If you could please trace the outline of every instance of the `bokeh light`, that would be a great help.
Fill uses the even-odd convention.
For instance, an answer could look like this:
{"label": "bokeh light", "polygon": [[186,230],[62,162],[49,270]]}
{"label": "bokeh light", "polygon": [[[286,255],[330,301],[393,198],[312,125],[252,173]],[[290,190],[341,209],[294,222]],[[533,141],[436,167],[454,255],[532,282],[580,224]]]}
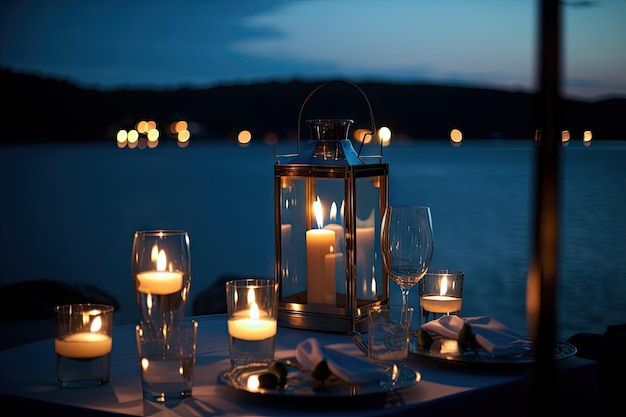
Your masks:
{"label": "bokeh light", "polygon": [[383,146],[387,146],[389,145],[391,141],[392,133],[390,128],[386,126],[382,126],[378,131],[378,136],[379,140],[382,145]]}
{"label": "bokeh light", "polygon": [[453,146],[460,146],[462,142],[463,138],[463,135],[460,129],[455,128],[450,131],[450,141]]}
{"label": "bokeh light", "polygon": [[355,129],[353,136],[354,140],[359,143],[363,142],[364,144],[368,144],[372,139],[372,135],[370,130],[369,129],[365,129],[359,128],[360,129]]}
{"label": "bokeh light", "polygon": [[243,131],[240,131],[237,137],[237,140],[239,144],[243,146],[247,146],[251,141],[252,139],[252,135],[250,131],[246,130],[241,130]]}

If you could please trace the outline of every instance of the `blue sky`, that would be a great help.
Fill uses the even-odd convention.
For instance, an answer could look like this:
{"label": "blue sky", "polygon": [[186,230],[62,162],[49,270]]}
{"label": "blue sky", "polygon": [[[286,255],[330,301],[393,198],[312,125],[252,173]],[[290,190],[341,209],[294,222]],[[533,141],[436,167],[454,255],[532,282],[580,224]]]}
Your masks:
{"label": "blue sky", "polygon": [[[274,80],[340,78],[358,82],[366,80],[437,83],[528,91],[536,90],[538,0],[255,0],[209,1],[197,0],[171,1],[0,0],[0,66],[14,70],[64,78],[84,86],[106,89],[126,87],[173,88],[184,86],[195,87]],[[595,0],[583,2],[568,0],[563,8],[563,94],[568,96],[593,100],[610,96],[626,97],[626,0]]]}

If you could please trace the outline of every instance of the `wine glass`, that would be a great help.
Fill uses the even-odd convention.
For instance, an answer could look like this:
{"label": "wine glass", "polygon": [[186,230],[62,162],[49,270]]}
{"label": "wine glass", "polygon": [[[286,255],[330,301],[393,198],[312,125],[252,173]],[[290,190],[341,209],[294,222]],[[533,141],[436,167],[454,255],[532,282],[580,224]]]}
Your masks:
{"label": "wine glass", "polygon": [[405,311],[408,307],[408,297],[410,291],[426,273],[430,265],[433,252],[433,233],[430,207],[420,206],[390,206],[386,207],[382,220],[381,229],[381,248],[384,270],[399,287],[402,293],[402,304]]}
{"label": "wine glass", "polygon": [[185,317],[185,307],[189,293],[191,278],[190,253],[190,243],[188,233],[182,230],[144,230],[135,232],[133,241],[132,254],[132,272],[134,288],[141,321],[154,323],[156,325],[171,325]]}

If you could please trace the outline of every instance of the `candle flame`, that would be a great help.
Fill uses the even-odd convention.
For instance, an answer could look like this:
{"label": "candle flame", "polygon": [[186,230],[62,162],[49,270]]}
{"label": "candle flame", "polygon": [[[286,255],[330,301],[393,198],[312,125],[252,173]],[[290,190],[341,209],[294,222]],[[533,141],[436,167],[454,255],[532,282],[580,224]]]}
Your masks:
{"label": "candle flame", "polygon": [[319,229],[323,229],[323,218],[322,207],[321,202],[319,196],[318,196],[316,201],[313,204],[313,211],[315,215],[317,224]]}
{"label": "candle flame", "polygon": [[333,202],[330,209],[330,222],[336,223],[337,215],[337,206],[335,202],[333,200]]}
{"label": "candle flame", "polygon": [[260,315],[259,309],[256,303],[257,302],[253,302],[250,309],[250,318],[253,319],[259,319]]}
{"label": "candle flame", "polygon": [[448,282],[447,277],[448,276],[444,275],[441,280],[440,283],[440,294],[441,296],[446,295],[448,287]]}
{"label": "candle flame", "polygon": [[156,263],[158,259],[158,255],[159,253],[157,244],[155,243],[152,248],[151,253],[151,261],[154,263]]}
{"label": "candle flame", "polygon": [[93,321],[90,328],[90,332],[95,333],[99,331],[102,327],[102,320],[101,316],[96,316]]}
{"label": "candle flame", "polygon": [[[343,200],[341,206],[340,211],[340,215],[343,222],[344,215],[344,212],[345,200]],[[340,223],[342,223],[341,221]]]}
{"label": "candle flame", "polygon": [[255,301],[255,293],[253,288],[250,288],[248,291],[247,296],[247,300],[248,304],[254,303]]}
{"label": "candle flame", "polygon": [[164,250],[162,250],[158,253],[157,266],[157,271],[164,271],[166,270],[167,262],[166,254]]}

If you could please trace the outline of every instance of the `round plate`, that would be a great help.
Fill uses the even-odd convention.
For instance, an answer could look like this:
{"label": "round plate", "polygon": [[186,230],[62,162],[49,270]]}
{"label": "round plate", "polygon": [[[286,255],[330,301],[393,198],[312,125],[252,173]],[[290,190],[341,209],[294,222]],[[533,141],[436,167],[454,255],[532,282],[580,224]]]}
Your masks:
{"label": "round plate", "polygon": [[336,377],[332,376],[322,382],[314,379],[309,372],[304,372],[298,369],[294,358],[286,362],[291,363],[285,387],[265,388],[254,388],[248,386],[248,379],[252,376],[257,376],[268,371],[268,366],[255,364],[238,366],[231,370],[225,371],[220,374],[220,380],[227,385],[235,389],[255,394],[294,397],[322,398],[327,397],[353,397],[386,393],[403,389],[414,385],[422,378],[419,373],[405,367],[399,368],[399,374],[395,382],[392,382],[392,370],[387,371],[388,379],[359,384],[350,384]]}
{"label": "round plate", "polygon": [[[411,353],[421,356],[448,362],[454,362],[472,364],[503,364],[508,365],[529,364],[534,362],[534,356],[532,350],[515,356],[494,356],[485,351],[480,349],[472,351],[460,352],[456,340],[440,337],[435,339],[429,350],[425,350],[416,346],[411,346]],[[553,351],[553,356],[554,360],[561,360],[572,356],[577,353],[576,347],[566,342],[558,342]]]}

